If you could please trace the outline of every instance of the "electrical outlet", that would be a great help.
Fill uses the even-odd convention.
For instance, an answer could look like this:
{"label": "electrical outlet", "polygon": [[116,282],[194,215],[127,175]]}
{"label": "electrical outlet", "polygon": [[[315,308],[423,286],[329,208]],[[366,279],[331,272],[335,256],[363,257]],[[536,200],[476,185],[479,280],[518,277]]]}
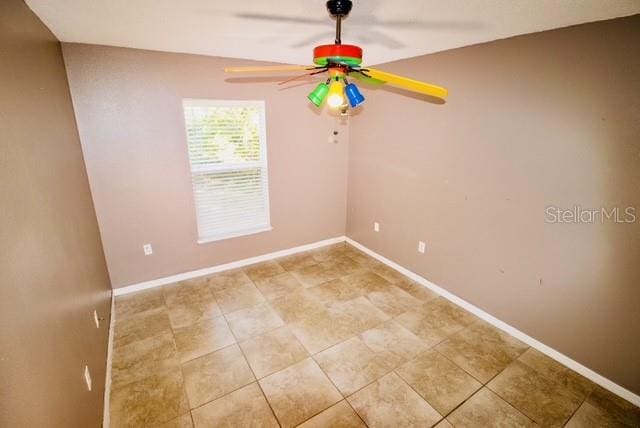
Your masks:
{"label": "electrical outlet", "polygon": [[151,244],[146,244],[143,246],[144,254],[147,255],[147,256],[152,254],[153,252],[153,250]]}
{"label": "electrical outlet", "polygon": [[100,320],[98,316],[98,314],[96,310],[94,310],[93,315],[94,315],[94,319],[96,326],[96,328],[100,328]]}
{"label": "electrical outlet", "polygon": [[419,241],[418,248],[418,252],[424,254],[426,250],[426,246],[425,242],[421,241]]}
{"label": "electrical outlet", "polygon": [[380,226],[378,222],[374,222],[374,230],[375,232],[379,232],[380,228]]}
{"label": "electrical outlet", "polygon": [[88,366],[85,365],[84,374],[84,376],[86,384],[88,391],[91,391],[92,389],[92,382],[90,372]]}

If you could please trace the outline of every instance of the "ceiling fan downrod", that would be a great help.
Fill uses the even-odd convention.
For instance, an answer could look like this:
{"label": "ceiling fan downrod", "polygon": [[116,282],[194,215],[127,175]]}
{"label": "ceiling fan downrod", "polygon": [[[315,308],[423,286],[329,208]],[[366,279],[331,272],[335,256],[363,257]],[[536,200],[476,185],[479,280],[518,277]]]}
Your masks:
{"label": "ceiling fan downrod", "polygon": [[336,29],[335,44],[340,46],[341,42],[341,24],[342,18],[347,17],[352,7],[352,0],[330,0],[326,2],[326,6],[331,16],[336,19]]}

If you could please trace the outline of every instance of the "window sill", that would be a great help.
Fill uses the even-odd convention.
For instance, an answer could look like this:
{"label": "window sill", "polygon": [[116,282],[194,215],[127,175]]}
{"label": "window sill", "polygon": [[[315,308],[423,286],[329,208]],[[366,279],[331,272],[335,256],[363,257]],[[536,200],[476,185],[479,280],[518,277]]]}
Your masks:
{"label": "window sill", "polygon": [[273,226],[269,225],[239,231],[222,235],[209,237],[197,240],[198,244],[203,244],[235,238],[250,235],[261,233],[273,230]]}

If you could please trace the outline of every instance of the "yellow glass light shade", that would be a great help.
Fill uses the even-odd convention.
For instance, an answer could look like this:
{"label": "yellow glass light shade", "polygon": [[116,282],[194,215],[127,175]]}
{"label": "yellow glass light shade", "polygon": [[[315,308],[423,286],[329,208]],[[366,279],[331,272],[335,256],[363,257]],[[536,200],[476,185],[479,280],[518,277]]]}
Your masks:
{"label": "yellow glass light shade", "polygon": [[336,80],[330,84],[329,91],[327,98],[327,103],[330,107],[335,108],[342,106],[345,102],[344,89],[342,83]]}

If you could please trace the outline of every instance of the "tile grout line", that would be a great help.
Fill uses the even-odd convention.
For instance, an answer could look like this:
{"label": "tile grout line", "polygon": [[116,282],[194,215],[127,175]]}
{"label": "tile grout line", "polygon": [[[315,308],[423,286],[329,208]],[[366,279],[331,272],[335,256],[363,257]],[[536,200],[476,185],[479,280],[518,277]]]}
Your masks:
{"label": "tile grout line", "polygon": [[583,399],[573,412],[565,422],[564,421],[563,427],[567,425],[583,405],[583,404],[587,403],[588,397],[589,399],[595,389],[595,388],[588,392]]}
{"label": "tile grout line", "polygon": [[[193,417],[191,413],[191,405],[190,401],[189,396],[186,389],[186,379],[184,374],[183,365],[177,345],[175,338],[175,330],[171,318],[170,313],[170,309],[168,305],[164,287],[160,287],[160,291],[162,295],[163,302],[169,321],[169,327],[171,331],[172,336],[172,340],[176,353],[176,357],[178,361],[178,365],[182,379],[182,387],[183,393],[185,397],[189,408],[188,412],[191,419],[193,425],[195,425],[193,421]],[[176,419],[182,415],[178,415]],[[169,422],[168,420],[163,423]]]}
{"label": "tile grout line", "polygon": [[[309,355],[320,368],[325,375],[334,386],[340,392],[339,390],[328,375],[317,362],[317,360],[313,357],[326,350],[345,342],[354,338],[360,338],[363,332],[359,332],[335,344],[333,344],[313,354],[310,353]],[[232,346],[237,343],[239,349],[241,350],[243,356],[253,375],[256,382],[259,386],[259,380],[253,371],[253,370],[248,362],[240,344],[240,342],[235,334],[231,328],[230,329],[229,321],[226,316],[227,314],[224,313],[224,311],[221,311],[221,315],[220,316],[224,317],[224,319],[231,333],[234,338],[235,342],[234,344],[231,344],[223,348],[220,348],[223,349]],[[392,315],[390,318],[382,321],[378,323],[370,328],[365,330],[369,330],[375,328],[376,328],[390,321],[398,322],[394,320],[399,316],[393,317]],[[198,408],[203,406],[209,403],[225,396],[242,388],[246,386],[247,385],[244,385],[239,388],[235,389],[232,391],[227,393],[222,396],[203,404],[200,406],[198,406]],[[354,394],[379,380],[379,378],[377,378],[363,386],[348,396],[350,396],[354,395]],[[402,379],[405,384],[407,382],[395,371],[398,367],[395,367],[386,372],[382,377],[383,377],[393,372],[397,375]],[[162,291],[163,301],[166,309],[168,310],[169,309],[167,304],[166,297],[166,293],[164,292],[164,288],[163,286]],[[341,393],[344,399],[354,411],[358,416],[361,420],[362,419],[355,409],[351,405],[345,396]],[[428,349],[433,349],[440,343],[441,343],[447,339],[449,337],[445,337],[439,342],[427,348]],[[258,337],[267,334],[274,330],[269,330],[253,337]],[[260,290],[258,289],[259,292],[264,299],[265,299],[263,303],[269,303],[268,299],[264,298],[264,296]],[[412,385],[407,385],[413,390],[423,399],[421,395],[410,386]],[[326,410],[327,409],[323,409],[323,410],[314,415],[312,415],[309,419]],[[250,282],[255,286],[255,281],[254,281],[250,278],[249,277]],[[174,333],[173,325],[171,323],[170,326],[171,330],[172,328],[172,333]],[[457,331],[461,331],[470,326],[466,326],[464,327]],[[319,286],[329,281],[325,281],[325,282],[316,285],[316,287]],[[220,349],[219,349],[206,354],[205,355],[219,351]],[[271,409],[272,413],[274,413],[269,402],[267,401]],[[207,286],[208,291],[211,292],[210,287],[211,286]],[[203,354],[202,356],[196,357],[191,360],[196,359],[201,357],[204,356]],[[348,276],[350,274],[348,274],[340,277],[340,278],[344,278],[344,276]],[[284,326],[288,326],[288,323],[284,323],[283,327]],[[477,321],[469,325],[472,325],[480,321]],[[180,363],[180,366],[182,370],[182,364],[184,363]],[[260,387],[260,388],[263,394],[265,393],[263,392],[261,386]],[[337,403],[335,403],[330,406],[327,408],[331,407]],[[290,272],[290,271],[285,269],[285,272]],[[246,308],[241,308],[237,310],[242,310]],[[270,304],[269,306],[273,311],[273,309]],[[419,336],[415,336],[419,339],[420,339]],[[424,301],[422,301],[422,303],[427,303]],[[370,350],[374,353],[376,351]],[[394,284],[390,282],[391,286],[392,285]],[[367,347],[367,348],[371,349],[368,346]],[[312,288],[314,287],[310,287],[308,288]],[[364,297],[366,298],[366,294]],[[432,300],[431,298],[429,301]],[[303,422],[300,423],[304,423],[304,420]],[[370,301],[369,298],[368,301]],[[246,270],[245,273],[246,275]],[[215,302],[215,297],[214,300]],[[407,330],[410,331],[412,330]],[[266,400],[266,395],[265,398]],[[365,345],[366,346],[366,342]]]}
{"label": "tile grout line", "polygon": [[[223,316],[231,333],[234,338],[242,356],[247,366],[251,372],[257,385],[275,420],[278,425],[282,428],[282,425],[274,410],[265,393],[259,381],[260,379],[256,375],[247,358],[237,337],[231,328],[231,327],[225,313],[221,310]],[[269,302],[264,295],[256,285],[252,278],[250,278],[248,274],[244,272],[247,277],[251,283],[265,300],[261,303]],[[237,389],[238,390],[247,386],[248,385],[244,385]],[[274,330],[270,330],[262,334],[266,334]],[[228,393],[218,398],[222,398],[230,393]],[[270,305],[268,305],[271,310],[273,310]],[[257,335],[253,337],[261,336],[262,335]]]}
{"label": "tile grout line", "polygon": [[[309,358],[316,364],[328,381],[332,384],[336,391],[340,394],[342,398],[336,402],[321,410],[296,424],[296,426],[299,426],[310,420],[332,407],[336,405],[342,401],[345,401],[354,412],[359,419],[367,426],[367,425],[361,417],[355,410],[348,401],[346,397],[340,390],[330,377],[314,357],[316,355],[323,351],[346,341],[359,336],[359,333],[336,344],[330,346],[319,351],[314,354],[312,353],[301,344],[309,356],[282,369],[276,371],[270,374],[263,377],[262,379],[286,369],[302,361],[305,359]],[[329,280],[315,285],[311,287],[306,287],[294,276],[295,279],[303,286],[305,290],[312,288],[317,287],[321,285],[334,280]],[[289,323],[283,321],[284,325],[280,327],[286,327],[290,331]],[[268,300],[265,296],[266,302],[271,309],[275,311],[270,304],[270,300]],[[289,270],[283,267],[286,273],[293,274],[292,271],[296,269]],[[248,340],[270,333],[266,332],[259,335],[254,336]],[[292,331],[291,333],[295,339],[300,343],[298,339]],[[317,261],[318,262],[313,265],[316,265],[322,263],[322,261]],[[265,393],[265,399],[268,401]],[[280,423],[279,419],[277,423]],[[336,279],[343,278],[340,277]],[[270,408],[271,406],[269,402]]]}
{"label": "tile grout line", "polygon": [[[303,347],[308,354],[308,356],[304,359],[310,358],[318,367],[329,382],[333,385],[337,392],[341,395],[342,399],[334,403],[305,419],[299,422],[296,426],[299,426],[310,420],[323,412],[339,403],[341,401],[347,401],[345,396],[333,382],[332,380],[319,363],[315,360],[314,355],[318,354],[312,354],[299,340],[292,331],[291,333],[296,339]],[[303,286],[305,290],[315,287],[319,286],[327,282],[330,282],[331,280],[316,285],[312,287],[306,287],[294,275],[294,278]],[[273,373],[271,374],[277,373],[288,368],[297,363],[295,363]],[[293,275],[292,271],[285,269],[285,271]],[[289,323],[285,322],[285,326],[289,329]],[[323,262],[319,262],[313,265],[316,265]],[[356,415],[360,418],[360,417],[356,411]],[[274,309],[269,305],[274,311]]]}
{"label": "tile grout line", "polygon": [[[408,360],[387,372],[382,376],[365,385],[347,396],[344,395],[337,387],[333,381],[318,362],[315,357],[320,353],[324,351],[354,338],[361,338],[362,333],[365,331],[376,328],[390,321],[397,322],[396,320],[400,315],[386,319],[363,331],[352,335],[347,338],[320,350],[314,354],[308,353],[309,355],[305,358],[311,358],[320,369],[325,376],[341,395],[342,399],[302,421],[300,424],[304,423],[309,420],[337,404],[342,400],[346,401],[349,406],[364,423],[364,421],[358,412],[353,407],[349,401],[348,398],[365,388],[376,382],[381,378],[393,372],[406,384],[423,399],[429,405],[431,404],[403,378],[396,370],[408,361],[415,360],[422,352],[417,354],[415,357]],[[450,361],[457,367],[461,369],[479,382],[481,386],[468,397],[460,403],[444,416],[437,423],[444,420],[460,407],[484,388],[506,402],[506,403],[528,419],[532,420],[529,416],[523,413],[519,409],[490,388],[489,389],[488,384],[522,356],[529,349],[536,349],[531,346],[529,346],[515,358],[510,361],[506,366],[486,382],[480,381],[452,360],[435,348],[439,345],[447,340],[452,336],[472,326],[481,322],[482,318],[478,317],[479,319],[466,326],[463,327],[452,334],[445,337],[438,342],[424,350],[432,350],[443,356],[445,358]],[[236,335],[231,328],[229,322],[225,313],[221,309],[221,314],[235,341],[234,343],[222,348],[214,350],[209,353],[196,357],[191,360],[196,359],[208,354],[214,353],[222,349],[224,349],[234,345],[237,345],[240,350],[245,362],[249,368],[261,392],[278,424],[281,425],[279,420],[276,415],[260,384],[260,380],[256,375],[248,361],[248,360]],[[265,304],[281,318],[279,313],[271,306],[271,300],[265,298],[261,290],[255,285],[255,282],[250,277],[249,280],[265,300],[254,305],[246,307],[248,308],[253,307],[261,304]],[[270,333],[279,328],[285,327],[290,331],[289,323],[285,322],[281,319],[283,321],[283,325],[274,328],[248,338],[243,341],[244,342]],[[581,401],[563,425],[566,425],[584,403],[593,391],[590,391]],[[242,386],[224,394],[220,397],[209,401],[197,407],[196,409],[226,396],[245,387],[251,383]],[[165,293],[162,291],[164,309],[169,310]],[[175,341],[175,332],[172,324],[170,322],[170,326],[173,338],[174,347],[178,348]],[[296,362],[284,368],[273,373],[263,376],[263,379],[277,372],[288,368],[297,363]],[[325,282],[318,284],[313,287],[305,288],[306,291],[310,288],[318,287],[329,281],[325,281]],[[207,284],[207,289],[212,295],[211,285]],[[184,380],[184,373],[182,370],[183,363],[180,363],[181,373]],[[285,268],[283,273],[291,273],[291,271]],[[195,409],[190,409],[190,415],[193,423],[193,416],[191,411]],[[415,335],[413,332],[400,324],[401,327],[411,332]],[[112,319],[115,319],[115,314],[112,309]],[[183,390],[186,396],[186,391],[184,391],[185,385],[183,381]],[[365,346],[375,353],[366,343]],[[431,299],[426,301],[422,301],[423,304],[434,299]],[[235,311],[246,309],[247,308],[240,308]],[[338,277],[341,279],[347,275]],[[115,301],[115,296],[112,303],[112,306]],[[217,301],[214,296],[214,300],[217,305]],[[563,364],[566,369],[571,370],[567,367]],[[369,299],[366,300],[373,304]],[[361,263],[356,260],[357,263],[361,264]],[[364,295],[365,299],[368,296]],[[395,283],[389,283],[393,285]],[[164,287],[160,289],[164,290]],[[482,321],[486,322],[488,321],[484,320]],[[274,276],[269,276],[270,278]]]}
{"label": "tile grout line", "polygon": [[379,254],[351,238],[346,236],[346,243],[351,245],[419,284],[427,288],[496,327],[539,351],[618,396],[635,405],[640,407],[640,396],[621,386],[567,356],[519,330],[476,306],[393,261]]}

